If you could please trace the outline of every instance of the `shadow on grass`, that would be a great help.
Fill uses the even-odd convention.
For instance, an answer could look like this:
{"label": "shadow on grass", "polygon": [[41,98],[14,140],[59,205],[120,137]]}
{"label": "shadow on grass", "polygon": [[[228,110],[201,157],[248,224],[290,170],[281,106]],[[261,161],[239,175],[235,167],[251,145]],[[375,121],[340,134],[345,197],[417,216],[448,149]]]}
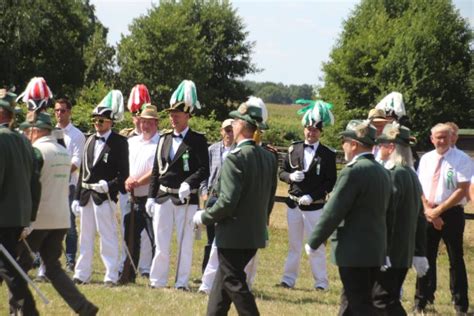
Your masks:
{"label": "shadow on grass", "polygon": [[[314,290],[300,289],[285,289],[283,290],[279,290],[274,293],[269,293],[268,291],[264,291],[254,290],[253,292],[254,296],[260,300],[265,301],[275,301],[282,302],[290,304],[298,304],[296,305],[308,304],[333,305],[333,302],[329,302],[326,296],[322,292],[318,292]],[[313,292],[311,297],[307,296],[303,297],[296,297],[288,294],[294,292],[298,292],[301,291],[307,293]]]}

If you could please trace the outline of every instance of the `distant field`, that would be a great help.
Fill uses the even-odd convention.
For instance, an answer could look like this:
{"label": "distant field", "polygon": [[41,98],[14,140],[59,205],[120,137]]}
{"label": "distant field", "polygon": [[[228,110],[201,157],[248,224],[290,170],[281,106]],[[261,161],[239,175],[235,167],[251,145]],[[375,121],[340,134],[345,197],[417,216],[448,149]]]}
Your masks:
{"label": "distant field", "polygon": [[[287,250],[286,209],[285,204],[277,203],[274,208],[271,218],[269,248],[258,251],[258,271],[254,286],[254,291],[260,311],[262,315],[333,315],[337,314],[341,286],[335,265],[329,264],[330,290],[324,293],[313,291],[310,271],[304,254],[299,278],[295,290],[287,290],[275,287],[280,281]],[[105,289],[101,283],[104,269],[99,257],[97,245],[94,266],[93,284],[80,286],[81,291],[91,300],[100,307],[100,315],[205,315],[207,303],[207,296],[196,293],[198,285],[191,282],[192,292],[186,293],[172,289],[153,290],[149,288],[147,280],[140,277],[137,284]],[[449,289],[449,271],[445,246],[441,246],[438,264],[438,288],[435,307],[440,315],[452,315],[453,311]],[[50,284],[38,284],[52,302],[45,307],[35,294],[36,301],[42,315],[74,315],[54,290]],[[466,221],[465,238],[465,258],[471,286],[470,301],[474,302],[472,287],[474,279],[474,220]],[[413,302],[415,274],[411,269],[405,282],[402,302],[407,311],[411,310]],[[193,264],[192,279],[198,279],[201,275],[200,268],[205,238],[195,242]],[[0,289],[0,315],[7,314],[7,288],[3,285]],[[169,280],[171,285],[174,279],[174,259],[173,257]],[[278,195],[284,195],[286,190],[283,184],[278,187]],[[238,315],[233,308],[230,315]],[[474,212],[472,204],[468,211]],[[35,276],[35,270],[29,274]],[[172,251],[176,253],[175,246]]]}

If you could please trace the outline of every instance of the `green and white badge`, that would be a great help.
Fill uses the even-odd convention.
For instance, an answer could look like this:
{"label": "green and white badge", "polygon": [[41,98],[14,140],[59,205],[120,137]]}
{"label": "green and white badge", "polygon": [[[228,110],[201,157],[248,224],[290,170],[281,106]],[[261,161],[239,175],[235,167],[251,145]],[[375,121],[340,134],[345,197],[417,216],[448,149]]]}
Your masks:
{"label": "green and white badge", "polygon": [[183,170],[186,172],[190,171],[189,164],[189,151],[187,150],[183,155],[182,157],[183,161]]}

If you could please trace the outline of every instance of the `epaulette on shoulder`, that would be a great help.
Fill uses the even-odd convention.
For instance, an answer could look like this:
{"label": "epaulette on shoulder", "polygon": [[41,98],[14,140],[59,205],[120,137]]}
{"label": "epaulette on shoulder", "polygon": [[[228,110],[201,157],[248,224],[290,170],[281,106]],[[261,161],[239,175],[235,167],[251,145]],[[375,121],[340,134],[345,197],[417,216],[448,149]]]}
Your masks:
{"label": "epaulette on shoulder", "polygon": [[161,133],[158,135],[163,136],[165,136],[163,135],[169,134],[173,132],[173,129],[165,129],[159,132]]}
{"label": "epaulette on shoulder", "polygon": [[241,148],[239,147],[237,147],[230,151],[231,154],[235,154],[241,151]]}
{"label": "epaulette on shoulder", "polygon": [[270,152],[274,154],[278,154],[278,152],[276,148],[268,144],[262,144],[262,147]]}
{"label": "epaulette on shoulder", "polygon": [[293,141],[292,144],[293,145],[305,142],[302,140],[298,140],[300,141]]}
{"label": "epaulette on shoulder", "polygon": [[336,149],[329,146],[324,145],[326,146],[325,147],[334,153],[337,153],[337,150]]}
{"label": "epaulette on shoulder", "polygon": [[124,136],[128,136],[130,132],[132,132],[134,128],[125,128],[119,131],[120,136],[121,135]]}

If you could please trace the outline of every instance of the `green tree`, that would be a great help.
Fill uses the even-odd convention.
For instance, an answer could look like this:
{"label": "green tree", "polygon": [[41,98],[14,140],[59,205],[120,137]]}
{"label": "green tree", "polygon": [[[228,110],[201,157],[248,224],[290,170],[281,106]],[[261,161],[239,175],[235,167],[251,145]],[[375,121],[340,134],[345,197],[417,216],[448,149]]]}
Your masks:
{"label": "green tree", "polygon": [[342,33],[330,55],[330,61],[323,66],[325,85],[319,92],[325,100],[334,104],[339,130],[350,118],[366,118],[369,109],[391,91],[398,91],[402,93],[412,128],[419,137],[422,145],[426,145],[430,128],[438,122],[453,121],[464,127],[473,125],[472,116],[466,115],[473,105],[474,101],[472,85],[469,81],[472,65],[472,50],[469,46],[472,40],[472,32],[467,22],[462,19],[450,0],[420,0],[416,1],[402,0],[363,0],[344,23]]}
{"label": "green tree", "polygon": [[[101,56],[104,50],[108,51],[107,58],[113,56],[112,48],[105,45],[106,31],[94,15],[94,8],[88,1],[68,0],[9,0],[0,2],[0,62],[0,85],[16,85],[21,91],[32,76],[41,76],[45,78],[55,95],[65,95],[74,96],[75,92],[86,82],[86,72],[90,79],[96,80],[102,77],[92,70],[102,68],[110,67],[109,62],[99,66],[97,60],[86,58],[85,54],[93,49],[96,56]],[[98,40],[102,40],[102,46],[97,45]]]}
{"label": "green tree", "polygon": [[229,106],[242,101],[248,96],[249,92],[239,78],[257,70],[251,62],[251,55],[253,43],[246,40],[248,35],[241,19],[228,1],[199,1],[185,0],[180,2],[170,1],[161,1],[159,6],[153,7],[145,16],[135,19],[129,28],[131,34],[122,38],[118,46],[118,64],[120,68],[120,85],[123,91],[128,91],[137,83],[145,83],[149,89],[153,103],[163,106],[167,104],[172,92],[183,78],[195,81],[198,91],[198,98],[204,106],[204,114],[214,110],[219,119],[229,112]]}

